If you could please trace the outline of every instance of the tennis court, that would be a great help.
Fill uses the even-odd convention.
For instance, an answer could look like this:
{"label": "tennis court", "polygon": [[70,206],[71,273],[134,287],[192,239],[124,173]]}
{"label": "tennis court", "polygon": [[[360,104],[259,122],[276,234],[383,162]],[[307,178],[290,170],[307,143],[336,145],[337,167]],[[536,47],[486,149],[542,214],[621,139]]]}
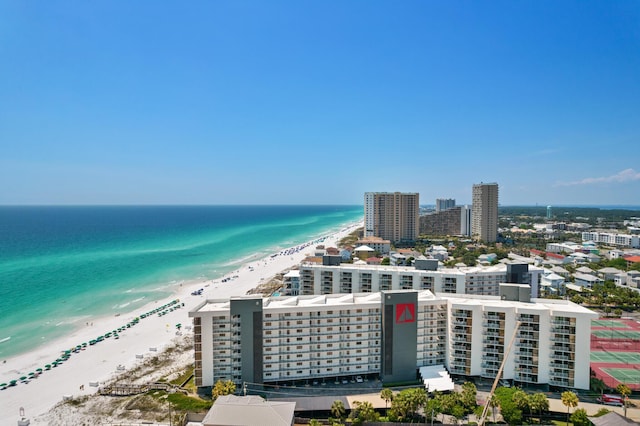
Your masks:
{"label": "tennis court", "polygon": [[631,339],[640,340],[640,331],[628,330],[620,330],[611,329],[607,330],[592,330],[592,335],[597,337],[601,339]]}
{"label": "tennis court", "polygon": [[633,368],[602,368],[602,371],[611,376],[619,382],[629,384],[636,384],[640,383],[640,371]]}
{"label": "tennis court", "polygon": [[600,319],[598,320],[592,320],[592,327],[596,327],[617,328],[631,328],[631,326],[625,322],[624,321],[620,321],[613,319]]}
{"label": "tennis court", "polygon": [[592,351],[591,354],[590,361],[597,363],[610,363],[631,364],[635,364],[640,365],[640,353],[632,352],[619,352],[597,351]]}

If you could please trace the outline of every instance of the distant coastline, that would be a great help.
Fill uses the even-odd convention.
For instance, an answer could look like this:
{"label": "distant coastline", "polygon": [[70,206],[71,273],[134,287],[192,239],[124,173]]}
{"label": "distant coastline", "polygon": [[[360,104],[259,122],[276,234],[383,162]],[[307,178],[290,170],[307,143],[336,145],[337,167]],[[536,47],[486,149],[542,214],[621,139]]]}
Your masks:
{"label": "distant coastline", "polygon": [[0,305],[3,315],[0,319],[0,357],[7,357],[28,351],[71,332],[98,317],[131,312],[150,302],[168,297],[177,288],[195,281],[216,279],[246,263],[339,229],[346,224],[362,220],[361,206],[11,206],[0,208],[0,233],[4,239],[0,247],[0,294],[7,296],[0,299]]}

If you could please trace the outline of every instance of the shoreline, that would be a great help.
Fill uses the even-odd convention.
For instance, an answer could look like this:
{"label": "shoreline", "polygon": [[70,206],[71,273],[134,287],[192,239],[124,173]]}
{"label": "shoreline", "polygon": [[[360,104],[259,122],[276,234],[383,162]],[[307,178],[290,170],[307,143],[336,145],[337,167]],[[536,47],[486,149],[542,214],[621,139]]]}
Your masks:
{"label": "shoreline", "polygon": [[[165,299],[153,301],[126,313],[100,317],[66,335],[23,354],[7,358],[0,366],[0,384],[26,376],[60,357],[64,350],[68,350],[126,325],[116,341],[113,336],[93,345],[89,345],[75,353],[60,365],[52,368],[26,384],[19,382],[16,386],[0,391],[0,412],[7,414],[7,419],[0,419],[0,425],[17,423],[20,408],[24,408],[26,416],[34,425],[38,423],[37,417],[45,413],[66,396],[88,395],[97,392],[99,384],[109,379],[119,372],[118,367],[130,368],[150,354],[161,350],[176,338],[176,324],[182,324],[184,331],[191,323],[187,313],[204,299],[224,299],[245,294],[279,273],[297,265],[319,244],[336,247],[338,241],[362,225],[361,221],[343,225],[341,229],[257,259],[238,260],[239,267],[216,279],[178,281],[173,285],[172,294]],[[178,298],[177,308],[160,316],[155,312],[126,329],[140,314],[150,312]],[[202,294],[195,296],[190,293],[203,288]]]}

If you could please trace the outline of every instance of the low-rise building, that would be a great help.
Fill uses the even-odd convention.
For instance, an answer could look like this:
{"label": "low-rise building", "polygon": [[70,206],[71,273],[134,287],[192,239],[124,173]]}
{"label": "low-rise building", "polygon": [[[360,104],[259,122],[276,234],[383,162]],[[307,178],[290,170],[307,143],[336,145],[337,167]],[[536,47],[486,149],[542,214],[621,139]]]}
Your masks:
{"label": "low-rise building", "polygon": [[382,238],[378,237],[371,236],[369,237],[365,237],[356,241],[355,245],[357,251],[357,247],[362,246],[367,246],[371,248],[379,254],[384,255],[388,255],[391,249],[391,244],[390,240],[386,240]]}
{"label": "low-rise building", "polygon": [[283,291],[284,295],[295,296],[300,294],[300,270],[291,270],[284,275],[283,280]]}
{"label": "low-rise building", "polygon": [[575,285],[582,287],[591,288],[596,284],[602,284],[603,280],[600,278],[593,275],[580,273],[574,273],[574,279]]}
{"label": "low-rise building", "polygon": [[640,235],[623,234],[602,232],[582,232],[582,241],[591,241],[612,246],[631,248],[640,248]]}

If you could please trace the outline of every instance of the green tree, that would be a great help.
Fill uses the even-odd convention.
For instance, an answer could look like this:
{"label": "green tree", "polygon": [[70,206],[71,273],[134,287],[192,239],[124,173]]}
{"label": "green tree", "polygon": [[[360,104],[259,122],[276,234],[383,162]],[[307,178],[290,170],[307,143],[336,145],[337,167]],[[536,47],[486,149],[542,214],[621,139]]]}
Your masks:
{"label": "green tree", "polygon": [[366,402],[354,401],[354,407],[351,412],[352,424],[356,425],[360,425],[364,422],[374,422],[379,419],[379,415],[374,408],[370,402]]}
{"label": "green tree", "polygon": [[616,387],[616,391],[622,395],[624,399],[624,415],[626,418],[627,414],[628,397],[631,393],[631,389],[625,384],[620,384]]}
{"label": "green tree", "polygon": [[462,385],[462,389],[460,395],[460,402],[465,409],[465,413],[472,413],[475,409],[477,405],[476,399],[477,397],[477,387],[471,382],[466,382]]}
{"label": "green tree", "polygon": [[382,266],[388,265],[386,266],[390,265],[390,258],[388,257],[384,257],[381,262],[380,265],[384,265]]}
{"label": "green tree", "polygon": [[590,390],[597,393],[603,393],[606,388],[605,384],[602,380],[595,377],[591,377],[590,382]]}
{"label": "green tree", "polygon": [[491,409],[494,424],[496,421],[496,410],[498,406],[499,408],[499,401],[495,394],[493,394],[489,400],[488,403]]}
{"label": "green tree", "polygon": [[322,424],[319,420],[315,419],[311,419],[308,424],[310,425],[308,426],[322,426]]}
{"label": "green tree", "polygon": [[435,397],[429,399],[424,409],[425,416],[428,420],[432,420],[434,418],[438,415],[442,413],[442,409],[440,399],[439,397]]}
{"label": "green tree", "polygon": [[532,411],[538,412],[539,416],[539,422],[542,423],[542,411],[548,411],[549,407],[549,402],[547,396],[541,392],[536,393],[529,396],[529,406]]}
{"label": "green tree", "polygon": [[332,405],[331,408],[331,414],[334,418],[339,420],[340,422],[343,419],[346,413],[346,410],[342,401],[340,400],[335,400]]}
{"label": "green tree", "polygon": [[509,424],[521,424],[522,420],[522,411],[517,408],[514,403],[512,399],[513,394],[518,389],[501,387],[496,390],[495,394],[499,401],[500,411],[504,420]]}
{"label": "green tree", "polygon": [[391,411],[400,418],[404,420],[414,417],[419,409],[425,406],[427,402],[426,390],[423,388],[412,388],[410,389],[405,389],[394,396],[391,403]]}
{"label": "green tree", "polygon": [[573,414],[569,417],[574,426],[589,426],[592,424],[587,415],[587,413],[585,409],[580,408],[575,410]]}
{"label": "green tree", "polygon": [[453,416],[456,418],[456,423],[463,419],[465,416],[465,409],[462,405],[458,404],[453,407],[451,414]]}
{"label": "green tree", "polygon": [[512,398],[513,402],[518,409],[522,411],[529,410],[529,401],[528,396],[522,389],[518,389],[513,393]]}
{"label": "green tree", "polygon": [[567,426],[568,426],[569,420],[569,413],[571,408],[575,408],[577,406],[579,401],[578,397],[574,392],[570,391],[566,391],[561,394],[561,400],[563,404],[567,407]]}
{"label": "green tree", "polygon": [[236,390],[236,386],[235,383],[229,380],[225,381],[226,380],[218,380],[215,384],[212,390],[212,401],[215,401],[220,396],[234,394]]}
{"label": "green tree", "polygon": [[388,409],[388,403],[392,401],[394,396],[392,390],[388,388],[383,388],[380,394],[380,398],[384,400],[385,402],[385,411],[389,410]]}

